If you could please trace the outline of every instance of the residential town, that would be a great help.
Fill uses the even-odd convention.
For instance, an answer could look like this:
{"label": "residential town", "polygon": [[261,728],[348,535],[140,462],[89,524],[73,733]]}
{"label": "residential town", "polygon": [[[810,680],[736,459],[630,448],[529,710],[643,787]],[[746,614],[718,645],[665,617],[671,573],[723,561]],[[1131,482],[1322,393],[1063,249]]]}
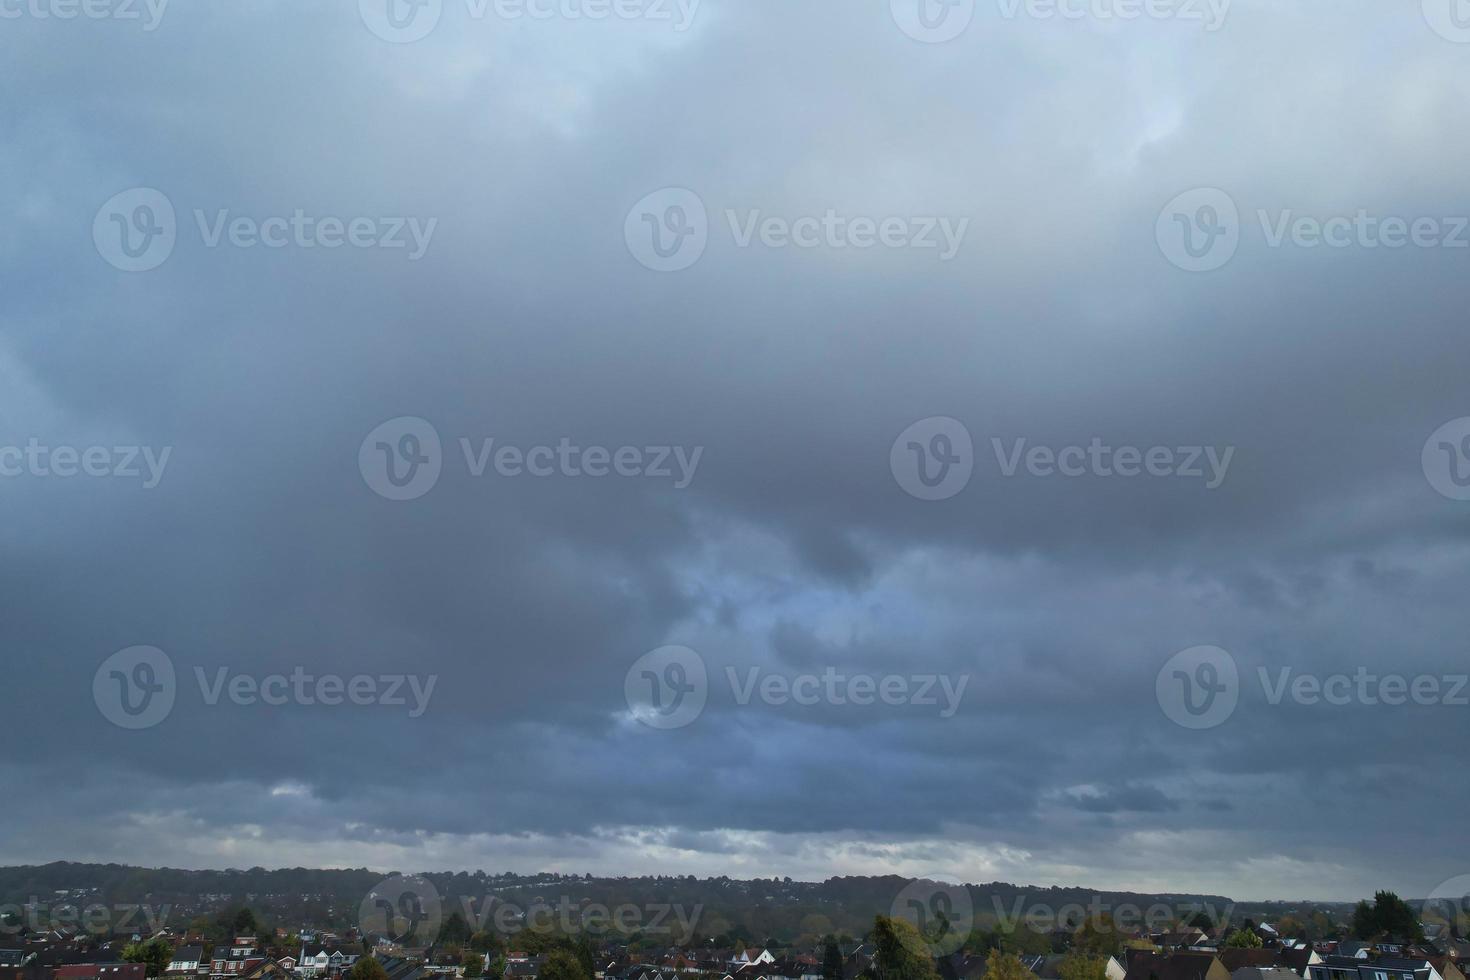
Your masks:
{"label": "residential town", "polygon": [[[1123,927],[1105,914],[1039,931],[1026,921],[958,931],[944,915],[925,927],[879,913],[865,937],[828,935],[809,943],[721,943],[732,937],[687,937],[688,941],[666,946],[641,933],[633,937],[553,929],[474,932],[456,912],[428,945],[406,944],[403,937],[354,928],[332,931],[307,925],[216,935],[202,917],[188,928],[150,927],[145,919],[107,934],[67,925],[38,929],[12,918],[0,934],[0,980],[562,980],[1470,980],[1470,943],[1452,916],[1421,921],[1409,904],[1388,893],[1379,893],[1373,904],[1361,903],[1348,923],[1317,912],[1310,926],[1287,914],[1273,924],[1228,914],[1218,922],[1201,913],[1182,916],[1162,930]],[[229,924],[260,926],[253,912],[243,908]]]}

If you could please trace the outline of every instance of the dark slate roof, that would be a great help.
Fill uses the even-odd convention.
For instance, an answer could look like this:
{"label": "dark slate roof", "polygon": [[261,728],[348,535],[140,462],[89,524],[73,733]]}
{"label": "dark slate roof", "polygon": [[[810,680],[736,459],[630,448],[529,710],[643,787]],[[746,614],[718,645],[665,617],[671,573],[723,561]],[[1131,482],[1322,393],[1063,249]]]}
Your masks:
{"label": "dark slate roof", "polygon": [[1134,958],[1128,968],[1126,980],[1204,980],[1210,968],[1218,960],[1213,954],[1180,952],[1167,955],[1155,955]]}

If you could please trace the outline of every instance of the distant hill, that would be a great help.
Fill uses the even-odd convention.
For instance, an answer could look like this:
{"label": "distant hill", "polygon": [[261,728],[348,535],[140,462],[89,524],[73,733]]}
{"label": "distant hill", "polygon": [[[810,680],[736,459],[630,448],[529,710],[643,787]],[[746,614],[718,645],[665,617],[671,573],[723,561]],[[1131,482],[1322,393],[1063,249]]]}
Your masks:
{"label": "distant hill", "polygon": [[[636,924],[654,923],[661,907],[676,907],[700,937],[757,942],[795,942],[830,932],[863,937],[877,914],[890,914],[911,880],[899,876],[834,877],[823,882],[796,882],[790,879],[697,879],[691,876],[596,877],[571,874],[488,874],[483,871],[433,871],[425,874],[444,899],[444,917],[458,910],[472,929],[495,925],[488,908],[637,908]],[[203,871],[56,862],[0,868],[0,905],[13,908],[33,902],[44,909],[133,904],[166,910],[171,926],[213,925],[212,932],[228,932],[229,916],[248,906],[270,927],[344,929],[355,926],[363,899],[387,874],[366,869],[293,868]],[[1214,920],[1227,917],[1273,921],[1286,913],[1303,917],[1318,909],[1336,918],[1351,913],[1351,906],[1326,902],[1252,902],[1236,905],[1223,894],[1104,892],[1084,887],[1040,887],[993,881],[966,886],[976,928],[989,930],[1028,914],[1037,930],[1076,926],[1095,911],[1132,910],[1137,926],[1148,911],[1157,927],[1161,917],[1203,911]]]}
{"label": "distant hill", "polygon": [[[691,876],[600,877],[552,874],[526,875],[431,871],[425,875],[445,899],[445,914],[459,910],[474,927],[488,905],[584,907],[591,903],[607,907],[675,905],[698,912],[697,932],[705,937],[738,936],[754,941],[790,941],[831,931],[861,937],[878,913],[889,914],[910,880],[897,876],[831,878],[821,882],[769,879],[695,878]],[[294,930],[305,924],[337,929],[355,924],[361,901],[386,874],[366,869],[329,870],[300,868],[199,871],[60,862],[44,865],[0,868],[0,904],[15,905],[37,900],[42,906],[135,903],[170,907],[170,924],[181,924],[244,907],[252,908],[264,922]],[[1201,909],[1216,917],[1243,913],[1225,896],[1197,894],[1148,894],[1101,891],[1078,887],[1035,887],[993,882],[967,886],[977,925],[987,929],[1022,912],[1062,917],[1058,925],[1076,924],[1094,908],[1172,909],[1180,914]],[[1300,908],[1302,903],[1252,903],[1250,909],[1265,912]]]}

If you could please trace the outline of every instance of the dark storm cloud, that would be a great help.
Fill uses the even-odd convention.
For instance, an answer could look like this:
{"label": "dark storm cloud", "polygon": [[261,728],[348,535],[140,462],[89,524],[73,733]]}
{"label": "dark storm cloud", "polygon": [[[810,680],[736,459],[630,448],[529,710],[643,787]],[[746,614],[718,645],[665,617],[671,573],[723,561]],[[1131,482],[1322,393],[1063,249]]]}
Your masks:
{"label": "dark storm cloud", "polygon": [[[7,20],[0,38],[5,294],[0,310],[0,443],[173,446],[166,477],[151,491],[121,480],[0,479],[0,611],[9,677],[0,705],[37,746],[5,764],[6,783],[23,799],[0,859],[82,858],[209,865],[540,866],[637,872],[677,861],[695,873],[913,873],[1352,898],[1379,884],[1427,894],[1452,831],[1415,800],[1465,801],[1445,770],[1457,763],[1469,708],[1269,704],[1257,671],[1447,673],[1464,662],[1466,507],[1435,494],[1420,471],[1420,446],[1441,422],[1466,414],[1463,252],[1266,249],[1254,211],[1464,215],[1466,48],[1436,37],[1417,13],[1362,3],[1238,4],[1215,35],[1184,24],[1006,21],[984,3],[970,32],[945,46],[911,42],[879,5],[705,2],[688,33],[642,24],[465,21],[458,5],[428,40],[391,46],[368,33],[352,3],[260,4],[236,12],[174,0],[157,32],[108,23]],[[738,249],[725,227],[724,209],[817,215],[829,207],[866,216],[933,214],[971,219],[960,255]],[[428,253],[203,248],[193,209],[244,214],[437,217]],[[694,481],[469,477],[457,441],[704,448]],[[318,673],[437,676],[429,711],[203,703],[193,672],[288,673],[299,666]],[[1235,447],[1225,482],[1001,476],[994,445],[1086,445],[1094,436],[1112,445]],[[969,678],[953,717],[916,705],[738,702],[727,677],[819,675],[829,667],[851,674]],[[1191,186],[1226,187],[1241,207],[1247,240],[1225,269],[1191,276],[1165,262],[1152,233],[1163,204]],[[181,243],[159,270],[125,276],[98,259],[89,230],[103,200],[135,185],[163,189],[180,213]],[[632,261],[621,232],[632,203],[665,185],[696,189],[711,210],[711,245],[693,269],[661,276]],[[1201,643],[1229,649],[1241,667],[1242,703],[1228,723],[1200,733],[1173,726],[1155,702],[1155,675],[1172,653]],[[157,728],[124,733],[100,717],[90,685],[104,657],[138,643],[164,648],[180,669],[180,702]],[[624,676],[639,655],[669,642],[696,648],[711,671],[710,703],[688,728],[652,732],[628,717]],[[959,497],[927,503],[904,494],[889,471],[889,445],[910,422],[937,414],[961,419],[975,438],[976,476]],[[364,486],[357,447],[383,420],[426,417],[445,441],[445,473],[424,499],[393,503]]]}

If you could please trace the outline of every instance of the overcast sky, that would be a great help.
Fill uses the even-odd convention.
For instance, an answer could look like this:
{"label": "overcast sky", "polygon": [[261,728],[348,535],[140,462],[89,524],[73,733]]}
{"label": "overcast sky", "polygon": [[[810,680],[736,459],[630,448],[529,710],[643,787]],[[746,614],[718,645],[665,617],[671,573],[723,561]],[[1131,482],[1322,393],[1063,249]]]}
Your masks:
{"label": "overcast sky", "polygon": [[[60,20],[67,0],[0,0],[0,636],[5,667],[0,864],[66,859],[193,867],[298,865],[753,876],[894,873],[1280,898],[1355,899],[1383,886],[1416,896],[1463,872],[1466,745],[1470,567],[1470,423],[1470,234],[1454,216],[1470,214],[1470,39],[1447,0],[1238,0],[1123,20],[1108,0],[1073,1],[1074,18],[1000,0],[920,11],[906,0],[625,0],[602,20],[564,4],[542,19],[456,0],[420,9],[388,0],[182,0]],[[1368,680],[1337,702],[1271,693],[1281,679],[1360,673],[1434,679],[1434,703],[1383,704]],[[374,677],[370,704],[304,703],[291,674]],[[1066,454],[1073,476],[1023,454],[1093,445],[1157,454],[1154,474],[1100,452]],[[1220,693],[1222,710],[1181,717],[1174,686]],[[1303,216],[1335,226],[1341,248],[1283,228]],[[1421,242],[1385,247],[1385,217],[1420,223]],[[852,704],[854,676],[888,687],[893,703]],[[161,718],[128,715],[154,683]]]}

